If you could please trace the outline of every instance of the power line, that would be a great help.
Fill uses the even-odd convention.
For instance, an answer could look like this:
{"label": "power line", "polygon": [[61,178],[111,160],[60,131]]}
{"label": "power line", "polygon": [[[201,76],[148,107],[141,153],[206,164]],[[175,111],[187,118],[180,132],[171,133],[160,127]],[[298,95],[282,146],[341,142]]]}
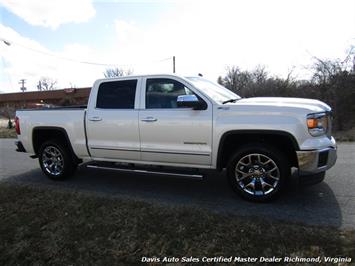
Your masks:
{"label": "power line", "polygon": [[170,60],[174,57],[169,56],[171,57],[169,57],[162,59],[154,61],[155,62],[161,62],[169,60]]}
{"label": "power line", "polygon": [[[25,45],[14,42],[0,38],[1,41],[8,46],[13,45],[13,44],[36,53],[42,54],[48,56],[54,57],[63,60],[70,61],[76,63],[91,65],[100,66],[110,67],[117,66],[126,67],[133,66],[133,64],[125,64],[105,63],[95,62],[89,61],[85,61],[73,59],[68,57],[60,56],[56,54],[48,52],[43,51],[29,47]],[[160,62],[170,60],[174,57],[170,57],[159,60],[152,61],[155,62]]]}
{"label": "power line", "polygon": [[7,43],[16,45],[29,50],[33,52],[39,53],[44,55],[54,57],[63,60],[84,64],[94,65],[103,66],[114,66],[118,64],[110,64],[93,62],[77,60],[71,58],[60,56],[59,55],[43,51],[38,50],[21,44],[7,41]]}

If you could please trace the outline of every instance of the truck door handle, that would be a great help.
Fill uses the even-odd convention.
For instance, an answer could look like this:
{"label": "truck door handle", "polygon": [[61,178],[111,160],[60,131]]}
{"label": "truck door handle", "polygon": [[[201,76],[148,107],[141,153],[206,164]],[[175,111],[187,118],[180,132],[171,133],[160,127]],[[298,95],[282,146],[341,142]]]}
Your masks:
{"label": "truck door handle", "polygon": [[91,120],[89,121],[100,121],[103,119],[101,117],[95,116],[87,119]]}
{"label": "truck door handle", "polygon": [[153,117],[148,117],[141,119],[141,121],[146,122],[155,122],[159,119],[157,119]]}

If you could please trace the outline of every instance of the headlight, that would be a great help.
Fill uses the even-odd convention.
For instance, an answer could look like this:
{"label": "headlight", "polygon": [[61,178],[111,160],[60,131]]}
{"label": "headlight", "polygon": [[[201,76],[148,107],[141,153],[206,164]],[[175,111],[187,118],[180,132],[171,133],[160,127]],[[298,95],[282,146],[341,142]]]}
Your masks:
{"label": "headlight", "polygon": [[328,128],[328,118],[326,113],[324,112],[320,113],[307,114],[307,125],[309,133],[313,136],[318,136],[322,135],[326,133]]}

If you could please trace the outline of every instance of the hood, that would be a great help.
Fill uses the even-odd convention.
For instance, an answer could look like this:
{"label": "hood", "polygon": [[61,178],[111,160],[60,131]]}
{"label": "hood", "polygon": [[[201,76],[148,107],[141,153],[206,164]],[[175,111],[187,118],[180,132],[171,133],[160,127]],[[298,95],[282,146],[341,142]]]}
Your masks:
{"label": "hood", "polygon": [[236,104],[247,105],[256,105],[273,106],[277,107],[278,106],[283,107],[300,108],[307,109],[313,112],[331,111],[329,110],[331,110],[330,106],[325,103],[318,100],[309,99],[303,98],[295,98],[273,97],[255,97],[253,98],[244,98],[237,101]]}

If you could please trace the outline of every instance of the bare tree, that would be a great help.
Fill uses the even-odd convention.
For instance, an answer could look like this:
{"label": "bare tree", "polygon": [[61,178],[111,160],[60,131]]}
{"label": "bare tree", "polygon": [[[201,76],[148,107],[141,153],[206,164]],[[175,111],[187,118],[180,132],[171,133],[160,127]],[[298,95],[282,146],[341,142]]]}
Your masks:
{"label": "bare tree", "polygon": [[265,83],[268,78],[268,74],[264,66],[258,65],[251,73],[252,78],[255,83],[260,85]]}
{"label": "bare tree", "polygon": [[57,80],[51,79],[53,78],[46,77],[42,77],[39,81],[37,87],[37,89],[40,91],[44,91],[53,90],[57,87],[54,86],[57,84]]}
{"label": "bare tree", "polygon": [[221,77],[218,82],[225,86],[227,88],[233,91],[237,91],[238,89],[238,82],[237,80],[239,75],[241,71],[240,71],[239,67],[235,66],[231,66],[227,67],[227,72],[226,76],[222,79]]}
{"label": "bare tree", "polygon": [[335,61],[327,60],[323,60],[315,57],[315,62],[312,67],[313,71],[313,74],[312,81],[317,84],[324,84],[330,82],[335,76],[343,71],[341,63],[339,60]]}
{"label": "bare tree", "polygon": [[222,77],[223,76],[219,76],[217,80],[217,83],[221,85],[224,85],[224,81]]}
{"label": "bare tree", "polygon": [[333,130],[348,130],[355,126],[355,75],[350,68],[339,60],[331,60],[315,58],[314,64],[310,68],[312,75],[311,80],[298,80],[292,76],[292,69],[288,74],[286,78],[271,76],[266,72],[264,67],[256,67],[253,71],[241,70],[236,66],[227,68],[226,75],[218,78],[219,83],[234,91],[243,97],[275,96],[309,98],[318,99],[327,103],[331,106],[334,113]]}
{"label": "bare tree", "polygon": [[70,88],[74,88],[74,89],[78,87],[74,84],[75,83],[70,82]]}
{"label": "bare tree", "polygon": [[116,77],[120,77],[130,75],[134,72],[133,71],[132,69],[127,69],[127,70],[119,68],[109,68],[107,69],[106,69],[104,73],[103,73],[106,79],[107,78]]}

